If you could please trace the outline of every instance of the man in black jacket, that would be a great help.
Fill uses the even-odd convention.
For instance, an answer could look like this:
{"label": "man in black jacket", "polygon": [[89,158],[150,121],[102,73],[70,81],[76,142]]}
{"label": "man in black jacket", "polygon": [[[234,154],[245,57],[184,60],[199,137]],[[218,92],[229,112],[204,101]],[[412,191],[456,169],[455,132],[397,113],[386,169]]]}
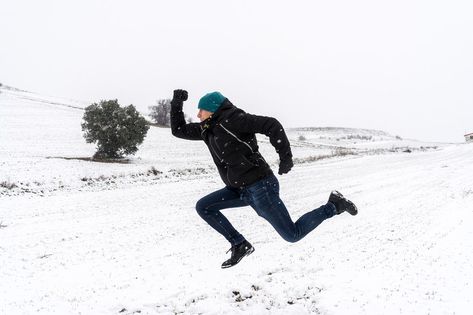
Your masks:
{"label": "man in black jacket", "polygon": [[222,269],[236,265],[241,259],[254,251],[253,247],[230,223],[220,210],[230,208],[250,206],[262,217],[267,220],[287,242],[297,242],[326,219],[346,211],[352,215],[357,215],[357,207],[336,190],[331,193],[327,204],[305,214],[294,223],[279,196],[279,183],[268,164],[259,152],[255,133],[265,134],[270,140],[280,158],[278,175],[287,174],[293,166],[290,144],[282,126],[275,118],[251,115],[236,107],[218,91],[210,93],[201,98],[198,104],[200,123],[186,123],[182,110],[183,102],[187,100],[189,94],[184,90],[175,90],[171,104],[171,124],[172,134],[177,137],[190,140],[203,140],[207,146],[225,186],[199,200],[196,205],[197,212],[208,224],[227,239],[231,244],[231,257],[222,264]]}

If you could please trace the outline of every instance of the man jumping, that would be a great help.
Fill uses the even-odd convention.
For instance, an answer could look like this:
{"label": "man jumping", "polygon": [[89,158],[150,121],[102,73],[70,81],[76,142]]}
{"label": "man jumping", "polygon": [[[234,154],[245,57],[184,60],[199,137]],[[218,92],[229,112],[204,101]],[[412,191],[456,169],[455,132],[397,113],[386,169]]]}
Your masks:
{"label": "man jumping", "polygon": [[325,220],[346,211],[352,215],[356,215],[358,211],[354,204],[337,191],[332,191],[326,204],[303,215],[294,223],[279,195],[279,183],[268,164],[258,150],[257,140],[255,134],[260,133],[268,136],[280,159],[278,175],[287,174],[294,165],[289,141],[281,124],[274,118],[248,114],[235,106],[219,92],[208,93],[200,99],[198,106],[200,123],[186,123],[182,109],[184,101],[189,98],[186,90],[175,90],[171,104],[171,124],[172,134],[177,137],[190,140],[203,140],[209,149],[225,187],[204,197],[197,202],[196,209],[199,215],[214,229],[226,238],[231,244],[231,257],[222,264],[222,269],[236,265],[241,259],[254,251],[254,247],[236,230],[222,213],[222,209],[251,206],[257,214],[269,222],[285,241],[296,242],[300,240]]}

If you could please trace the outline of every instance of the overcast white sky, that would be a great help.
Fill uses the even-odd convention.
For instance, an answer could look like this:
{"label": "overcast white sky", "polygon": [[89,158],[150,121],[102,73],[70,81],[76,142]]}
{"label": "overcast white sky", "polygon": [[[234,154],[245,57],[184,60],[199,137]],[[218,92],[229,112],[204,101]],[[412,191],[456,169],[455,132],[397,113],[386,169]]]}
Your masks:
{"label": "overcast white sky", "polygon": [[396,1],[367,0],[296,1],[217,0],[127,1],[112,0],[50,1],[0,0],[0,83],[45,94],[89,101],[117,98],[122,105],[133,104],[146,113],[148,105],[154,105],[156,99],[171,97],[174,88],[183,88],[189,90],[190,98],[185,107],[186,113],[195,116],[198,99],[209,91],[219,90],[236,105],[251,113],[277,117],[285,127],[308,126],[336,126],[380,129],[401,137],[428,140],[462,142],[464,132],[473,132],[473,1],[400,0]]}

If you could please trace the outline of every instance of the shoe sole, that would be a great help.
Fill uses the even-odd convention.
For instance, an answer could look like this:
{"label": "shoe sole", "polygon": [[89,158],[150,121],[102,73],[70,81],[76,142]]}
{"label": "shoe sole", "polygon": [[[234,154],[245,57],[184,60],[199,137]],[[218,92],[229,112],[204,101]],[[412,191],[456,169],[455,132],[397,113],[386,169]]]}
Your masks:
{"label": "shoe sole", "polygon": [[234,266],[238,264],[244,257],[248,256],[254,252],[255,251],[254,247],[252,247],[244,254],[246,255],[241,256],[239,260],[234,264],[226,266],[221,266],[222,269],[226,269]]}
{"label": "shoe sole", "polygon": [[349,214],[354,216],[358,214],[358,210],[355,204],[351,201],[344,197],[339,191],[335,190],[331,193],[336,195],[340,198],[342,198],[346,201],[352,206],[353,206],[354,211],[345,211],[349,213]]}
{"label": "shoe sole", "polygon": [[351,211],[346,211],[350,214],[354,216],[358,214],[358,210],[355,204],[354,203],[347,199],[345,199],[352,207],[353,205],[353,209],[355,210]]}

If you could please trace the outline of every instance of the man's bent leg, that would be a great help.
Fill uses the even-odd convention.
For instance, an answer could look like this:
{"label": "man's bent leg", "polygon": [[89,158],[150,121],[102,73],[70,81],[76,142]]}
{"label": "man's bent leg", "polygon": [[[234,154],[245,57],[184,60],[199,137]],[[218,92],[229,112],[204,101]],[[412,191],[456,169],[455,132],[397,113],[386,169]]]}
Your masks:
{"label": "man's bent leg", "polygon": [[213,228],[227,239],[232,245],[236,245],[242,243],[245,239],[238,231],[237,232],[228,220],[221,212],[222,209],[248,206],[247,202],[241,199],[239,191],[225,187],[206,196],[199,200],[196,205],[196,209],[199,215]]}

